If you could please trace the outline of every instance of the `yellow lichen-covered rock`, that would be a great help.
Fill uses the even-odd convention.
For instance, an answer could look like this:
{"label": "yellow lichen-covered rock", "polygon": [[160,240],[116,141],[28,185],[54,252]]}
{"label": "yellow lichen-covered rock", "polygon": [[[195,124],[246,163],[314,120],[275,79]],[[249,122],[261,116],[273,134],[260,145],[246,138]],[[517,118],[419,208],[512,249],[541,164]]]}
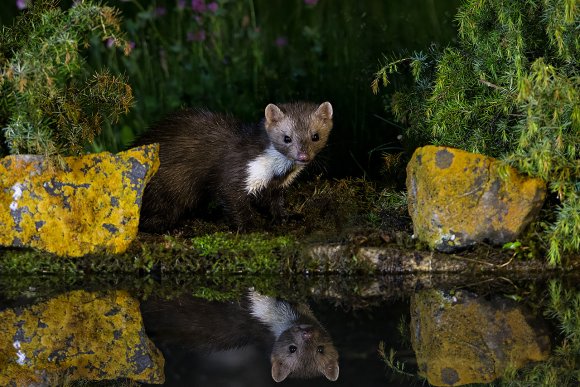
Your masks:
{"label": "yellow lichen-covered rock", "polygon": [[17,155],[9,156],[0,160],[0,245],[34,247],[63,256],[76,257],[99,251],[118,253],[124,252],[137,234],[141,199],[146,184],[159,168],[158,143],[114,154],[106,152],[78,157],[64,157],[64,168],[53,168],[42,156]]}
{"label": "yellow lichen-covered rock", "polygon": [[502,376],[507,367],[518,369],[529,362],[546,360],[550,352],[550,343],[549,334],[543,322],[535,317],[523,306],[511,300],[504,299],[486,300],[471,293],[460,291],[451,296],[437,290],[425,290],[415,294],[411,301],[411,340],[416,356],[420,374],[426,378],[430,384],[438,386],[455,386],[473,383],[488,383]]}
{"label": "yellow lichen-covered rock", "polygon": [[138,302],[124,291],[113,291],[98,293],[91,293],[83,291],[73,291],[39,304],[0,311],[0,386],[61,385],[74,380],[103,380],[125,378],[143,382],[160,384],[164,382],[164,360],[162,355],[145,334]]}
{"label": "yellow lichen-covered rock", "polygon": [[[415,151],[407,167],[407,183],[409,212],[413,221],[414,235],[440,251],[449,252],[472,245],[485,240],[496,245],[515,240],[541,208],[546,194],[546,185],[542,180],[521,175],[513,168],[503,165],[496,159],[451,148],[431,146],[425,146]],[[504,179],[499,176],[502,171]]]}

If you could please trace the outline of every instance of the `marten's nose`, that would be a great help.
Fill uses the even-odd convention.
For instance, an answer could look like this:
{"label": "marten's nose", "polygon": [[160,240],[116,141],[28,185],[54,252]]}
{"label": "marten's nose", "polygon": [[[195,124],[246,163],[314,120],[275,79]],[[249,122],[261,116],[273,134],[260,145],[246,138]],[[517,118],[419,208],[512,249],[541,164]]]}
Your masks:
{"label": "marten's nose", "polygon": [[298,152],[297,159],[297,161],[303,162],[305,163],[310,161],[310,158],[308,154],[304,152]]}
{"label": "marten's nose", "polygon": [[310,340],[313,336],[313,329],[311,325],[305,324],[303,324],[299,326],[301,327],[300,328],[303,340]]}

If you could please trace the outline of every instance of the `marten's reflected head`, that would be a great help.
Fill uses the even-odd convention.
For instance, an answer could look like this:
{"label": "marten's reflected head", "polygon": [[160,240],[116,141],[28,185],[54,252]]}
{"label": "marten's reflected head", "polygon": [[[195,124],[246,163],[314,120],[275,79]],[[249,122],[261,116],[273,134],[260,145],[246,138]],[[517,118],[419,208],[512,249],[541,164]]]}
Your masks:
{"label": "marten's reflected head", "polygon": [[161,345],[162,351],[170,356],[174,348],[186,348],[199,354],[206,358],[208,353],[214,353],[239,349],[249,346],[266,349],[271,362],[271,376],[277,382],[294,377],[302,378],[325,377],[333,382],[339,377],[338,353],[329,334],[317,319],[307,304],[302,302],[291,302],[250,290],[238,302],[224,302],[210,301],[186,295],[169,300],[156,297],[151,297],[140,305],[147,333],[157,345]]}
{"label": "marten's reflected head", "polygon": [[323,375],[328,379],[335,382],[339,376],[338,353],[333,345],[330,337],[327,332],[318,325],[306,324],[301,324],[292,327],[283,332],[275,342],[271,356],[272,368],[272,377],[277,382],[281,382],[289,376],[303,378],[310,378]]}

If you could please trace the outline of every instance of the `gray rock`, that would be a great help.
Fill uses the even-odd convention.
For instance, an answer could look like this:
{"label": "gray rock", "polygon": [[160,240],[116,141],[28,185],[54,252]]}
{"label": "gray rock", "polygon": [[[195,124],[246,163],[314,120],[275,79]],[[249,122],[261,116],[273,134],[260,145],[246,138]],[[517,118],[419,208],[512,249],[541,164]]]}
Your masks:
{"label": "gray rock", "polygon": [[549,334],[542,320],[533,316],[527,308],[509,299],[496,299],[489,301],[472,293],[461,291],[451,295],[438,290],[426,290],[415,294],[411,301],[411,341],[416,354],[420,374],[427,378],[430,384],[440,386],[453,386],[474,383],[488,383],[502,376],[507,367],[520,368],[530,361],[541,361],[548,358],[550,351],[550,343]]}
{"label": "gray rock", "polygon": [[542,180],[521,175],[514,169],[493,158],[456,149],[432,146],[427,146],[417,149],[407,167],[407,182],[409,212],[413,221],[414,235],[431,247],[444,252],[452,252],[484,241],[499,245],[515,240],[540,210],[546,196],[546,184]]}

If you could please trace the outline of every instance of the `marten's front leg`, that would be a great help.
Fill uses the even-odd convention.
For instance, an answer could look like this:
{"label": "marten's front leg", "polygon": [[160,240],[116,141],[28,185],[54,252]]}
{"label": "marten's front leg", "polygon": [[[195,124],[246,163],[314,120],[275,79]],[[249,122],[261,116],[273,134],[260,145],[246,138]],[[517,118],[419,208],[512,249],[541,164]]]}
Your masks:
{"label": "marten's front leg", "polygon": [[272,222],[278,223],[286,220],[288,216],[288,212],[283,205],[285,204],[284,197],[284,190],[281,188],[274,188],[269,191],[268,200],[269,208],[269,212],[272,218]]}
{"label": "marten's front leg", "polygon": [[222,200],[226,215],[231,221],[233,226],[237,227],[238,231],[247,231],[257,227],[261,226],[261,216],[252,208],[251,197],[244,192],[230,189],[231,190],[225,190],[221,198]]}

